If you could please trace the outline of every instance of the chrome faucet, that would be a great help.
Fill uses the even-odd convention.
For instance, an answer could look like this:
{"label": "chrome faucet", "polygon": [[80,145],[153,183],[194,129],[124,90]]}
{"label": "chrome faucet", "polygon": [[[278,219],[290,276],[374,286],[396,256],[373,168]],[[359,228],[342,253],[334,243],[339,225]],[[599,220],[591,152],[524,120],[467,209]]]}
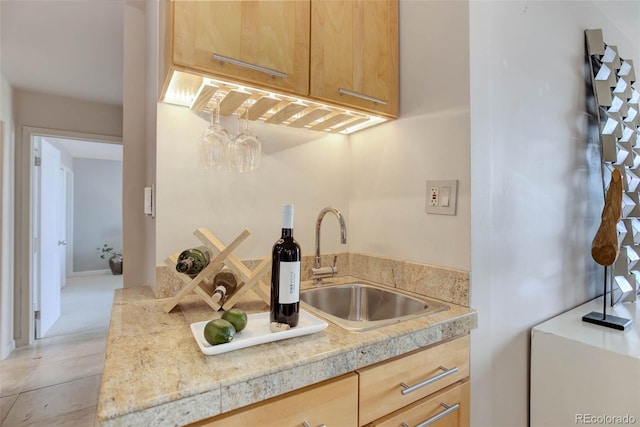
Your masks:
{"label": "chrome faucet", "polygon": [[341,213],[338,209],[331,207],[325,207],[319,214],[316,224],[315,258],[315,268],[312,268],[312,273],[316,286],[320,286],[322,283],[322,278],[334,276],[337,272],[336,261],[337,263],[337,255],[334,255],[333,267],[321,267],[320,244],[320,232],[322,220],[327,213],[331,212],[338,218],[340,225],[341,244],[346,244],[347,242],[346,227],[343,215]]}

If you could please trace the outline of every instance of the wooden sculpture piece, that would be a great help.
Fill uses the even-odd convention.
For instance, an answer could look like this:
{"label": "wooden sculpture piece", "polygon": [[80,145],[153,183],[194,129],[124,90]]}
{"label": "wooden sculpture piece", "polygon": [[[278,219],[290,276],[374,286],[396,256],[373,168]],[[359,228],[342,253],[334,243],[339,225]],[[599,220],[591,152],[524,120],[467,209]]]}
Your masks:
{"label": "wooden sculpture piece", "polygon": [[592,243],[591,253],[594,260],[599,264],[605,266],[609,266],[613,264],[617,258],[619,253],[619,248],[617,228],[617,223],[620,221],[622,213],[622,192],[623,188],[621,172],[617,169],[613,169],[610,183],[606,194],[604,206],[601,219],[601,223]]}

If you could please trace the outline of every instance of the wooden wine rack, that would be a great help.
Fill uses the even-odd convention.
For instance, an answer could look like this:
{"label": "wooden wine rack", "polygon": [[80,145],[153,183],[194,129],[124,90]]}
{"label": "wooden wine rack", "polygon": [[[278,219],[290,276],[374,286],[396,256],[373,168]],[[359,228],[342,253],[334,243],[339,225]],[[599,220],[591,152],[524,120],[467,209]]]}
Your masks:
{"label": "wooden wine rack", "polygon": [[[262,278],[270,268],[271,255],[267,256],[252,272],[232,253],[251,233],[246,229],[235,238],[227,247],[206,228],[199,228],[193,233],[214,255],[208,265],[193,279],[187,275],[179,272],[176,269],[179,253],[175,253],[166,259],[165,264],[187,285],[166,303],[163,308],[167,313],[174,309],[185,297],[193,292],[206,302],[215,312],[222,308],[226,310],[231,308],[248,292],[252,290],[269,305],[270,297],[268,288]],[[218,273],[225,265],[237,276],[238,284],[234,293],[228,296],[226,301],[220,302],[217,296],[211,296],[211,283],[208,278]]]}

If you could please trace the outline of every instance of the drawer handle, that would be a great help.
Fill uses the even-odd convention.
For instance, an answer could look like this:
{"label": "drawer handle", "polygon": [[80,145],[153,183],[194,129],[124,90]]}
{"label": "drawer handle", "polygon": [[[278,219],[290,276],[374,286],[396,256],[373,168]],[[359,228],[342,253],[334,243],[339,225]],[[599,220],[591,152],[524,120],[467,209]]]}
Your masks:
{"label": "drawer handle", "polygon": [[226,62],[239,66],[247,68],[275,76],[283,78],[287,78],[287,74],[282,72],[263,67],[249,63],[231,58],[220,55],[213,53],[215,54],[212,55],[213,59],[217,60],[222,64]]}
{"label": "drawer handle", "polygon": [[[425,427],[437,421],[455,411],[459,409],[460,405],[461,404],[457,403],[451,406],[448,405],[441,401],[440,405],[446,409],[437,414],[422,422],[414,427]],[[402,427],[410,427],[410,425],[404,422],[401,423]]]}
{"label": "drawer handle", "polygon": [[458,368],[456,367],[450,369],[440,366],[439,369],[443,371],[443,372],[412,386],[407,385],[406,383],[402,382],[399,384],[404,388],[401,391],[402,395],[408,394],[418,389],[428,385],[454,373],[458,372]]}
{"label": "drawer handle", "polygon": [[338,91],[341,95],[348,95],[356,97],[374,102],[375,103],[385,105],[389,103],[385,100],[377,98],[364,94],[346,89],[342,88],[339,88]]}
{"label": "drawer handle", "polygon": [[[311,427],[310,424],[305,421],[304,420],[302,424],[303,426],[304,427]],[[326,425],[324,424],[322,424],[317,427],[326,427]]]}

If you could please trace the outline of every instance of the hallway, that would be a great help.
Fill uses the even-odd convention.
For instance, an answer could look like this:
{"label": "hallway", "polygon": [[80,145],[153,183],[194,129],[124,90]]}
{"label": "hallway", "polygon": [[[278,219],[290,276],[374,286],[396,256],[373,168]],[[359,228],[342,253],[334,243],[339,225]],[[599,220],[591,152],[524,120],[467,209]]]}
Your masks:
{"label": "hallway", "polygon": [[116,275],[106,274],[104,275],[82,276],[75,276],[67,278],[66,285],[61,292],[61,315],[44,336],[44,338],[90,331],[98,329],[108,328],[113,300],[114,290],[122,287],[123,275]]}

